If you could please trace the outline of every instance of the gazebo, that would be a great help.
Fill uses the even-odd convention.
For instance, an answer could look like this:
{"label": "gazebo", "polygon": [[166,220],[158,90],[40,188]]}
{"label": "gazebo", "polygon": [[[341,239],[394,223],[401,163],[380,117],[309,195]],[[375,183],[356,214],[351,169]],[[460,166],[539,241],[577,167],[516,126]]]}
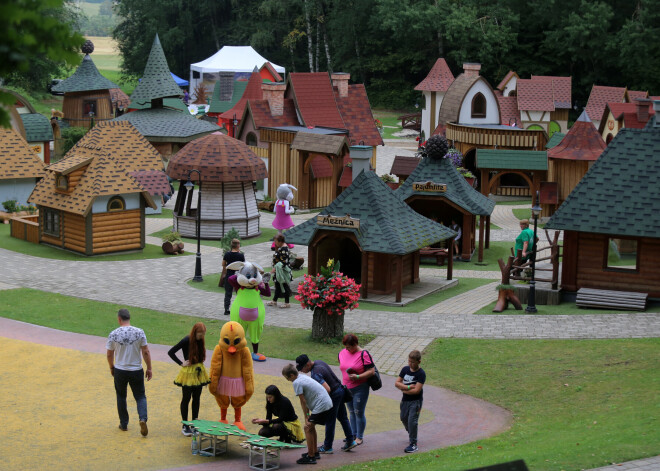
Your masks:
{"label": "gazebo", "polygon": [[230,230],[235,227],[242,239],[260,235],[259,218],[253,181],[264,179],[268,173],[262,159],[249,149],[247,145],[220,132],[216,132],[189,143],[172,158],[166,171],[170,177],[181,181],[175,205],[173,229],[185,237],[196,237],[196,221],[198,208],[192,208],[193,192],[187,190],[184,184],[189,180],[201,183],[200,237],[204,239],[220,239]]}

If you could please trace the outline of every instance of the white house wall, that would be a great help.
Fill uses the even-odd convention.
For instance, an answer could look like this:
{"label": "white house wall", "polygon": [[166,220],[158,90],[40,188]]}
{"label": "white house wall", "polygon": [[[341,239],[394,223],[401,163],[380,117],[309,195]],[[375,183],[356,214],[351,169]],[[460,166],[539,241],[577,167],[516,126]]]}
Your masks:
{"label": "white house wall", "polygon": [[35,186],[36,178],[24,178],[22,179],[6,179],[0,180],[0,210],[4,210],[1,204],[6,201],[11,200],[17,201],[17,204],[27,205],[27,201]]}
{"label": "white house wall", "polygon": [[540,111],[525,111],[526,117],[525,121],[536,122],[549,121],[550,119],[550,112]]}
{"label": "white house wall", "polygon": [[[445,93],[443,92],[438,92],[424,91],[423,95],[425,99],[425,106],[422,110],[422,124],[421,128],[424,133],[425,138],[429,138],[439,123],[438,118],[441,106]],[[433,108],[433,103],[435,103],[435,116],[431,117],[431,111]]]}
{"label": "white house wall", "polygon": [[[500,124],[500,117],[497,99],[488,85],[481,79],[473,84],[466,94],[462,104],[459,116],[459,124]],[[486,100],[486,118],[471,118],[471,108],[472,100],[477,93],[482,93]]]}
{"label": "white house wall", "polygon": [[503,96],[508,97],[506,96],[510,96],[511,92],[516,90],[517,86],[517,79],[514,75],[508,82],[505,87],[503,91]]}
{"label": "white house wall", "polygon": [[[95,199],[92,206],[92,213],[94,214],[107,212],[107,206],[110,199],[118,195],[109,195],[107,196],[100,196]],[[140,209],[140,193],[132,193],[130,194],[119,194],[124,199],[125,205],[125,210]]]}

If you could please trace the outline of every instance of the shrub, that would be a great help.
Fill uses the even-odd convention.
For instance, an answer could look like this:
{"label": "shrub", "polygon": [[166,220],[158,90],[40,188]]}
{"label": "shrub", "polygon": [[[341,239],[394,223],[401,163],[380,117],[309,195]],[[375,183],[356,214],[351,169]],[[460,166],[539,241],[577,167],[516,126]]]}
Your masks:
{"label": "shrub", "polygon": [[231,241],[234,239],[240,239],[239,232],[234,228],[233,228],[225,234],[220,241],[220,245],[224,253],[231,250]]}
{"label": "shrub", "polygon": [[6,212],[11,213],[17,212],[18,210],[17,200],[7,200],[2,203],[3,206]]}

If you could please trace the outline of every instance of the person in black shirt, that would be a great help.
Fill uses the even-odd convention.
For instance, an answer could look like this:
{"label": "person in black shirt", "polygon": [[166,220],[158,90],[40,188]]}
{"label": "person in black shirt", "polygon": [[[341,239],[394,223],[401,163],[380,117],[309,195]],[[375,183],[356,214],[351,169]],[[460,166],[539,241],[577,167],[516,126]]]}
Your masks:
{"label": "person in black shirt", "polygon": [[235,274],[236,270],[232,270],[225,268],[230,264],[237,261],[245,262],[244,254],[240,250],[240,240],[234,238],[231,243],[231,250],[225,253],[223,257],[223,272],[226,272],[224,282],[225,295],[224,300],[224,315],[230,315],[230,310],[231,300],[233,292],[233,287],[228,281],[230,276]]}
{"label": "person in black shirt", "polygon": [[278,388],[274,385],[269,385],[265,391],[267,401],[266,408],[267,414],[266,419],[262,419],[256,418],[252,419],[252,423],[263,426],[258,433],[261,436],[268,437],[279,436],[278,440],[282,442],[289,443],[293,442],[300,443],[305,440],[305,436],[303,430],[293,407],[289,399],[281,394]]}
{"label": "person in black shirt", "polygon": [[289,249],[285,239],[284,235],[280,234],[276,236],[274,241],[276,249],[272,263],[273,267],[271,272],[273,275],[273,279],[275,286],[275,293],[272,301],[267,303],[268,306],[278,306],[277,301],[279,298],[284,297],[284,303],[279,306],[281,308],[290,308],[290,301],[291,290],[289,284],[292,279],[291,274],[291,270],[289,266]]}
{"label": "person in black shirt", "polygon": [[408,366],[403,367],[395,383],[395,387],[402,391],[403,395],[400,406],[400,419],[409,435],[410,445],[403,450],[407,453],[412,453],[418,451],[417,442],[418,420],[422,409],[423,395],[423,387],[426,377],[424,370],[420,368],[421,358],[421,354],[418,350],[414,350],[409,353],[408,362]]}
{"label": "person in black shirt", "polygon": [[[192,420],[197,420],[199,413],[201,392],[203,387],[210,382],[208,375],[203,363],[206,355],[205,340],[206,326],[202,323],[198,322],[193,327],[189,335],[185,337],[168,351],[168,355],[178,364],[182,367],[173,384],[181,387],[183,396],[180,406],[182,420],[188,421],[188,406],[192,397]],[[192,430],[187,425],[183,425],[182,430],[183,435],[188,436],[192,435]],[[184,361],[182,362],[176,355],[180,349],[183,353]]]}

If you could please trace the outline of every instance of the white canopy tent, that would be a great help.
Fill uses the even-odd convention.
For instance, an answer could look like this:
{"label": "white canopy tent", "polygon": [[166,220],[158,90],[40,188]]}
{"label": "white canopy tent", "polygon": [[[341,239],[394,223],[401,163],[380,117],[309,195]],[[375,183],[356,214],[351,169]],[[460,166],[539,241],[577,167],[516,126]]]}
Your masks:
{"label": "white canopy tent", "polygon": [[[200,82],[207,82],[211,91],[214,83],[219,79],[218,73],[223,72],[246,73],[251,73],[255,68],[260,69],[268,60],[255,51],[251,46],[223,46],[220,50],[210,57],[198,63],[191,64],[190,69],[190,88],[193,92]],[[271,64],[278,73],[284,75],[285,68],[271,62]]]}

